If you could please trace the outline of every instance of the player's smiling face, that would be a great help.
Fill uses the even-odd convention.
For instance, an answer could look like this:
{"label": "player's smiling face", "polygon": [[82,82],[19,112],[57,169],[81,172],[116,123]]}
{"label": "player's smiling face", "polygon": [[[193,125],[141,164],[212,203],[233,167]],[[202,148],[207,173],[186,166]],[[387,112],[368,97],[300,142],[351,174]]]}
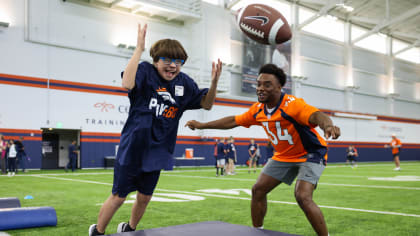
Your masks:
{"label": "player's smiling face", "polygon": [[154,65],[156,68],[160,76],[164,79],[168,81],[170,81],[174,79],[179,73],[182,65],[178,65],[173,62],[169,63],[165,62],[161,59],[158,60],[158,61],[154,63]]}
{"label": "player's smiling face", "polygon": [[256,91],[258,99],[259,102],[274,106],[276,105],[281,94],[281,85],[278,80],[274,75],[270,74],[261,73],[257,79],[257,87]]}

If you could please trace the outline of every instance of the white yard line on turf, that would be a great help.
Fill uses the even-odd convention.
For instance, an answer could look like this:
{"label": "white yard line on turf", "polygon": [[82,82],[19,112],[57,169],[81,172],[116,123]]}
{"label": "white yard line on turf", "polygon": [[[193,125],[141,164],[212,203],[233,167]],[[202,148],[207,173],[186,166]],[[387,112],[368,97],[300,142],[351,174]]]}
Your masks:
{"label": "white yard line on turf", "polygon": [[[393,189],[414,190],[420,190],[420,187],[413,187],[393,186],[389,186],[369,185],[365,185],[345,184],[325,183],[320,182],[319,185],[343,186],[346,187],[353,187],[374,188]],[[228,177],[214,177],[194,176],[180,175],[162,174],[162,176],[178,177],[185,178],[192,178],[211,179],[220,180],[233,181],[231,180],[240,181],[254,182],[257,180],[255,179],[243,179]]]}
{"label": "white yard line on turf", "polygon": [[[381,211],[361,209],[343,207],[329,206],[319,205],[319,207],[324,208],[352,211],[364,212],[389,215],[407,216],[416,217],[420,218],[420,215],[395,212]],[[229,196],[213,194],[193,192],[186,191],[172,190],[157,188],[156,187],[156,191],[171,192],[189,194],[212,197],[232,199],[239,200],[245,200],[250,201],[251,199],[249,198]],[[94,181],[80,180],[76,179],[72,179],[57,177],[33,175],[36,177],[42,178],[53,179],[68,181],[85,183],[94,184],[109,185],[113,185],[110,183],[106,183]],[[272,200],[268,200],[268,202],[273,203],[285,204],[292,205],[297,205],[297,203],[293,202],[280,201]]]}
{"label": "white yard line on turf", "polygon": [[[353,208],[342,207],[330,206],[319,205],[319,207],[324,208],[336,209],[343,210],[352,211],[365,212],[381,214],[390,215],[408,216],[415,217],[419,217],[420,219],[420,215],[395,212],[381,211],[369,210]],[[194,194],[204,196],[223,198],[234,199],[242,200],[246,200],[250,201],[251,199],[250,198],[238,197],[221,195],[204,193],[200,193],[183,191],[173,190],[169,190],[157,188],[156,191],[174,192],[186,194]],[[276,203],[292,205],[296,205],[298,204],[294,202],[290,202],[271,200],[266,200],[271,203]]]}
{"label": "white yard line on turf", "polygon": [[[370,185],[363,185],[347,184],[325,183],[320,182],[319,185],[341,186],[346,187],[354,187],[371,188],[390,189],[413,190],[420,190],[420,187],[412,187],[396,186],[392,186]],[[257,180],[255,179],[244,179],[228,177],[213,177],[197,176],[177,175],[173,175],[164,173],[162,176],[178,177],[185,178],[194,178],[221,180],[231,181],[233,180],[237,181],[254,182]],[[41,177],[55,179],[70,180],[68,179],[56,177],[53,177],[54,174],[36,174],[32,175],[18,175],[13,177],[26,177],[24,176]],[[85,175],[81,173],[79,174],[56,174],[59,175],[73,176],[76,175]],[[96,181],[79,180],[82,181],[96,183]],[[95,173],[86,173],[86,175],[90,175]],[[99,173],[97,174],[101,174],[103,173]]]}

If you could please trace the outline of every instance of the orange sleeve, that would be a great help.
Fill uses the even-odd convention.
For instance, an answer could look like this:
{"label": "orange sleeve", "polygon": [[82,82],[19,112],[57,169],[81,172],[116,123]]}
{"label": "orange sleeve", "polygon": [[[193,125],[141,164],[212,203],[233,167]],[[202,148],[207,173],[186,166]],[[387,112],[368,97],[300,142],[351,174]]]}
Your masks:
{"label": "orange sleeve", "polygon": [[249,128],[252,125],[259,125],[259,122],[256,121],[256,117],[254,116],[261,108],[258,107],[258,103],[256,103],[246,112],[240,115],[235,116],[235,121],[237,125],[247,127],[245,128]]}
{"label": "orange sleeve", "polygon": [[297,98],[297,99],[289,104],[289,109],[287,109],[287,113],[292,117],[299,123],[306,126],[310,126],[312,127],[314,126],[309,123],[309,119],[311,115],[315,112],[319,111],[319,109],[308,104],[301,98]]}

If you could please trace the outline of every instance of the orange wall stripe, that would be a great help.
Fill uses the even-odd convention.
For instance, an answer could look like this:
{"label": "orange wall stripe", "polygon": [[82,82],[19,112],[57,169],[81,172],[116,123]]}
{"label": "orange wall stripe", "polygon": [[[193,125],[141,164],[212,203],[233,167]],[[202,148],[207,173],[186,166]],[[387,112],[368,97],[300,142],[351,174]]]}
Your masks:
{"label": "orange wall stripe", "polygon": [[42,131],[40,130],[36,130],[20,129],[4,129],[0,128],[0,132],[15,133],[29,133],[42,134]]}
{"label": "orange wall stripe", "polygon": [[106,139],[90,138],[81,138],[80,141],[83,142],[96,142],[111,143],[118,143],[121,141],[118,139]]}

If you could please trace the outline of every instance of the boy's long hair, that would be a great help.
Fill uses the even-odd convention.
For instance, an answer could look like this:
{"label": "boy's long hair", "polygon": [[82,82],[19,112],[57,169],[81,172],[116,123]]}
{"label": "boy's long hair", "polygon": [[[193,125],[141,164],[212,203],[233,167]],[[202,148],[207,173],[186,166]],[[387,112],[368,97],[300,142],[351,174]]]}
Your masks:
{"label": "boy's long hair", "polygon": [[153,59],[153,62],[158,62],[160,57],[167,57],[173,59],[180,59],[184,60],[184,64],[185,63],[188,57],[188,56],[185,50],[180,42],[176,40],[172,39],[161,39],[153,44],[150,50],[150,55]]}

